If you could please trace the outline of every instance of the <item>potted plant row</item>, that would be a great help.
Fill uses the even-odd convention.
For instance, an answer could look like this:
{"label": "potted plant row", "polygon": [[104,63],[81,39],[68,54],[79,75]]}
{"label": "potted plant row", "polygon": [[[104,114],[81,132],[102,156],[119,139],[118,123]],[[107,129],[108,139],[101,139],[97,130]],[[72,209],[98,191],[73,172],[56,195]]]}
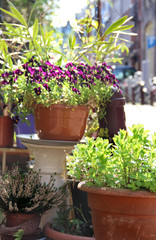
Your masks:
{"label": "potted plant row", "polygon": [[[113,94],[112,88],[117,85],[117,81],[110,68],[104,61],[109,55],[115,51],[127,49],[124,43],[124,38],[120,43],[118,37],[120,33],[125,34],[132,34],[126,31],[132,28],[132,25],[126,24],[132,19],[125,16],[114,23],[106,30],[102,36],[96,36],[92,42],[80,45],[77,45],[75,37],[69,37],[69,48],[66,55],[57,49],[62,49],[62,45],[55,49],[55,39],[51,32],[45,32],[37,18],[31,27],[15,7],[9,0],[10,11],[0,9],[5,13],[19,21],[19,24],[4,23],[5,32],[1,28],[3,38],[1,41],[2,46],[1,51],[4,64],[8,63],[8,70],[4,67],[1,72],[2,91],[4,92],[4,99],[6,104],[10,103],[13,109],[12,113],[17,120],[23,116],[23,121],[28,113],[35,113],[35,119],[36,129],[40,138],[46,139],[65,140],[70,140],[77,141],[81,139],[84,133],[87,118],[90,109],[96,109],[97,112],[101,111],[103,117],[105,114],[105,108],[110,99]],[[18,63],[14,64],[12,60],[13,53],[10,55],[8,51],[7,41],[5,41],[5,37],[12,39],[17,43],[18,47],[21,46],[19,56]],[[53,128],[49,131],[49,116],[55,116],[59,116],[59,119],[51,124]],[[89,60],[87,53],[96,55],[96,60],[94,63]],[[41,129],[42,125],[37,121],[42,119],[44,116],[44,130]],[[113,57],[111,61],[120,61],[122,59]],[[49,134],[43,132],[48,129]],[[51,111],[50,115],[48,114],[49,108]],[[71,126],[68,131],[67,126]],[[18,41],[20,35],[20,43]],[[79,125],[83,122],[83,126]],[[60,133],[59,137],[56,133]]]}
{"label": "potted plant row", "polygon": [[126,130],[122,130],[112,138],[114,143],[109,143],[108,139],[97,138],[95,141],[93,138],[87,138],[84,145],[81,143],[77,144],[72,152],[67,158],[68,170],[68,174],[73,178],[81,181],[79,185],[79,189],[88,193],[88,204],[91,209],[92,221],[95,237],[96,240],[106,239],[110,240],[114,239],[119,240],[123,239],[128,240],[136,239],[149,240],[155,239],[156,235],[156,231],[155,227],[156,221],[156,186],[155,182],[156,176],[156,133],[151,136],[147,130],[146,131],[142,125],[133,125],[128,133]]}
{"label": "potted plant row", "polygon": [[54,187],[55,181],[53,174],[47,183],[42,183],[42,179],[40,175],[40,171],[36,171],[30,168],[26,171],[22,171],[16,164],[12,169],[1,175],[0,184],[0,209],[4,214],[5,218],[3,222],[0,226],[0,236],[13,236],[18,230],[22,229],[24,233],[22,240],[25,237],[39,237],[41,233],[41,229],[39,228],[40,220],[41,216],[48,210],[62,203],[64,194],[62,189],[58,189]]}

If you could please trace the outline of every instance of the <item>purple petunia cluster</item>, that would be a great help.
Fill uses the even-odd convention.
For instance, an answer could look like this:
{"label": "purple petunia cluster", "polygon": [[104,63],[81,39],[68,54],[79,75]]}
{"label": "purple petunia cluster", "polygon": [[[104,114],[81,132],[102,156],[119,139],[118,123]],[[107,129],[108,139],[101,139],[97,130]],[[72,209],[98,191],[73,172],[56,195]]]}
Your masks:
{"label": "purple petunia cluster", "polygon": [[[65,68],[60,67],[53,64],[49,61],[39,63],[38,61],[32,58],[30,61],[22,65],[22,69],[17,69],[12,72],[6,72],[2,74],[2,85],[8,84],[12,84],[16,82],[19,76],[23,75],[28,83],[38,83],[42,85],[47,91],[51,91],[51,87],[47,84],[52,80],[50,79],[55,79],[55,83],[61,88],[64,81],[67,81],[70,85],[73,92],[80,95],[82,93],[75,87],[78,82],[82,86],[80,87],[87,86],[90,90],[92,85],[96,85],[95,79],[100,81],[106,84],[111,84],[117,87],[117,81],[114,75],[110,71],[110,67],[105,62],[100,65],[96,64],[92,66],[83,63],[75,64],[70,62],[66,64]],[[37,95],[41,95],[41,87],[34,87],[34,91]]]}
{"label": "purple petunia cluster", "polygon": [[[22,67],[11,72],[4,72],[1,76],[1,84],[2,88],[6,86],[11,87],[5,89],[11,89],[12,93],[17,92],[12,101],[12,111],[15,111],[16,107],[22,103],[25,96],[26,90],[32,93],[33,98],[38,99],[43,99],[44,97],[46,102],[47,98],[47,94],[52,94],[49,96],[53,96],[56,102],[66,97],[66,102],[69,104],[67,99],[71,98],[84,99],[79,103],[83,105],[83,101],[88,101],[87,96],[91,96],[91,92],[96,88],[106,85],[117,86],[117,81],[115,77],[112,73],[112,68],[105,63],[99,64],[95,63],[95,64],[91,66],[87,64],[81,63],[74,63],[70,62],[65,65],[65,67],[58,66],[48,61],[43,62],[38,60],[34,56],[28,61],[20,66]],[[66,85],[69,90],[69,96],[67,97],[64,91]],[[15,116],[16,122],[19,116]],[[53,92],[55,88],[55,93]],[[79,104],[78,99],[77,103]]]}

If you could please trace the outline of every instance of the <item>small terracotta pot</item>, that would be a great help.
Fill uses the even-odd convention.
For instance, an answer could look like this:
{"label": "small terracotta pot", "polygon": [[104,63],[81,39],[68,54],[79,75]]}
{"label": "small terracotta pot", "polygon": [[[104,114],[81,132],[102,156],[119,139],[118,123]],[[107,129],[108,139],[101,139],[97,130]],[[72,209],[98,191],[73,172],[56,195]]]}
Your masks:
{"label": "small terracotta pot", "polygon": [[54,140],[71,141],[78,141],[83,137],[86,126],[87,117],[89,112],[85,106],[81,106],[73,107],[75,106],[58,105],[54,104],[56,105],[52,105],[49,107],[44,107],[40,105],[36,108],[34,113],[35,119],[35,127],[38,135],[40,139]]}
{"label": "small terracotta pot", "polygon": [[109,189],[105,188],[87,187],[85,184],[81,183],[77,186],[82,190],[88,192],[88,203],[91,210],[93,228],[96,240],[100,240],[104,239],[109,240],[123,240],[121,239],[130,240],[134,239],[137,240],[152,240],[156,239],[156,193],[152,193],[145,191],[132,191],[124,189]]}
{"label": "small terracotta pot", "polygon": [[9,116],[0,116],[0,147],[12,147],[13,145],[14,128],[13,121]]}
{"label": "small terracotta pot", "polygon": [[29,214],[13,213],[6,213],[6,226],[8,227],[12,227],[17,226],[21,224],[26,221],[33,219],[36,215],[34,214]]}
{"label": "small terracotta pot", "polygon": [[95,240],[95,238],[91,237],[80,236],[72,235],[64,233],[63,233],[56,231],[51,228],[51,224],[49,223],[48,222],[45,226],[43,231],[44,231],[45,236],[49,237],[50,239],[61,240]]}

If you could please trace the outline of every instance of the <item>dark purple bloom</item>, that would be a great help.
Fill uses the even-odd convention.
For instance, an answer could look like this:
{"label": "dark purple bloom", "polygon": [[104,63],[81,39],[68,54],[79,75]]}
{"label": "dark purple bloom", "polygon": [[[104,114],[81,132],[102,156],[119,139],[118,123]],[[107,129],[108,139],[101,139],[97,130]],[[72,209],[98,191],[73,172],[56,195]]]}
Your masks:
{"label": "dark purple bloom", "polygon": [[19,116],[17,115],[12,118],[14,123],[17,124],[19,121]]}
{"label": "dark purple bloom", "polygon": [[49,84],[43,84],[43,86],[46,90],[50,92],[51,90],[49,86],[47,85]]}
{"label": "dark purple bloom", "polygon": [[6,81],[8,80],[4,80],[0,83],[2,83],[2,85],[6,85],[10,83]]}
{"label": "dark purple bloom", "polygon": [[41,93],[41,88],[39,86],[38,88],[34,88],[34,90],[36,94],[36,95],[40,95]]}
{"label": "dark purple bloom", "polygon": [[76,94],[81,95],[80,91],[76,88],[74,87],[72,87],[73,92],[78,93]]}

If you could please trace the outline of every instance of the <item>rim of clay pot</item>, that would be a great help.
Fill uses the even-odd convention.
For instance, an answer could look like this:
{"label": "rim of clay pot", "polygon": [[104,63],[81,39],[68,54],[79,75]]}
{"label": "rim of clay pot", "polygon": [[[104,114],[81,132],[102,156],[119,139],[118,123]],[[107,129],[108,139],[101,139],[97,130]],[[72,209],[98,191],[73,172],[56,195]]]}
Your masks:
{"label": "rim of clay pot", "polygon": [[87,110],[85,109],[89,110],[88,109],[87,105],[79,105],[75,106],[73,105],[59,104],[52,104],[48,107],[45,106],[41,104],[38,104],[36,107],[36,109],[43,109],[52,108],[50,107],[55,108],[63,108],[64,109],[65,108],[70,109],[74,109],[79,108]]}
{"label": "rim of clay pot", "polygon": [[95,240],[95,238],[93,237],[89,237],[81,236],[71,235],[66,233],[62,233],[54,230],[52,229],[52,225],[51,223],[47,223],[44,227],[43,231],[45,236],[49,237],[49,238],[53,239],[53,238],[57,240]]}
{"label": "rim of clay pot", "polygon": [[85,191],[89,193],[96,193],[106,195],[119,196],[123,196],[127,197],[127,196],[131,197],[148,198],[156,198],[156,193],[149,192],[145,190],[145,191],[138,190],[134,191],[133,191],[129,189],[121,189],[113,188],[101,187],[97,187],[93,186],[89,187],[89,186],[85,184],[87,183],[83,181],[78,184],[78,188],[83,191]]}

